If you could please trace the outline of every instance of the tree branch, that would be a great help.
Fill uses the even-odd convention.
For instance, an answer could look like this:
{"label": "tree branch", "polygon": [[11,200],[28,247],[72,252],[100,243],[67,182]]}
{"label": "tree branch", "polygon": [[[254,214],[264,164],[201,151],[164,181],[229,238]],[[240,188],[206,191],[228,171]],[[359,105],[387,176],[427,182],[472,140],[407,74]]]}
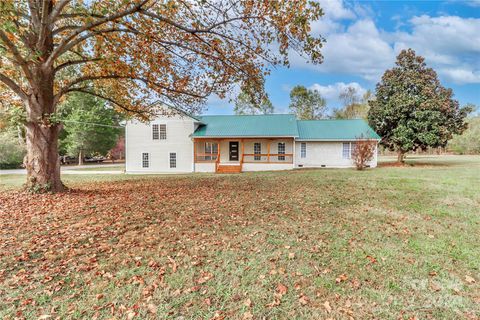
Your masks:
{"label": "tree branch", "polygon": [[49,19],[50,23],[52,23],[56,20],[63,10],[68,3],[72,1],[70,0],[61,0],[56,4],[51,13]]}
{"label": "tree branch", "polygon": [[98,93],[89,90],[85,90],[85,88],[71,88],[66,92],[64,93],[73,92],[78,92],[92,95],[93,96],[103,99],[117,106],[126,111],[135,113],[140,114],[152,114],[151,112],[144,110],[133,110],[118,102],[113,99]]}
{"label": "tree branch", "polygon": [[168,87],[142,77],[128,76],[112,74],[111,75],[93,76],[86,76],[75,79],[59,91],[56,96],[60,97],[70,90],[76,88],[71,88],[80,83],[90,81],[110,79],[120,79],[137,80],[142,82],[146,84],[150,84],[160,88],[169,92],[180,94],[197,98],[202,99],[207,98],[208,94],[204,95],[196,94],[191,92],[170,88]]}
{"label": "tree branch", "polygon": [[54,69],[54,73],[56,73],[62,69],[73,65],[85,63],[98,61],[103,60],[100,58],[87,58],[89,59],[75,60],[69,60],[66,62],[59,65]]}
{"label": "tree branch", "polygon": [[71,48],[70,44],[72,40],[73,40],[82,33],[92,29],[108,22],[113,21],[139,11],[143,5],[149,1],[147,0],[143,0],[131,8],[106,17],[87,24],[84,26],[76,30],[70,35],[62,40],[58,46],[51,54],[47,60],[46,63],[47,66],[52,65],[55,60],[62,54],[67,51],[68,51],[67,47]]}
{"label": "tree branch", "polygon": [[0,81],[2,82],[6,85],[20,97],[23,101],[27,101],[28,100],[28,96],[27,95],[21,88],[18,84],[17,84],[11,79],[5,75],[1,73],[0,74]]}
{"label": "tree branch", "polygon": [[22,69],[26,77],[30,82],[32,78],[33,78],[27,62],[21,55],[17,48],[10,40],[3,30],[0,30],[0,38],[5,44],[8,48],[14,57],[17,63]]}

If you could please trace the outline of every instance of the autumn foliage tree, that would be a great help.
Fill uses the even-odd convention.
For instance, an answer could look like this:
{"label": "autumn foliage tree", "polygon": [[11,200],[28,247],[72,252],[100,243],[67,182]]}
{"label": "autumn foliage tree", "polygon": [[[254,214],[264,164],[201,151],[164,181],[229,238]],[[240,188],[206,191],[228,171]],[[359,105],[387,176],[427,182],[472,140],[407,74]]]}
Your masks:
{"label": "autumn foliage tree", "polygon": [[453,93],[451,89],[443,87],[438,79],[435,71],[427,66],[423,57],[416,55],[414,49],[403,50],[398,56],[395,67],[385,72],[381,80],[376,87],[376,99],[370,101],[370,107],[368,115],[368,119],[371,126],[382,138],[381,143],[389,149],[398,153],[398,162],[403,164],[405,152],[418,150],[424,150],[428,148],[444,147],[454,134],[461,134],[467,127],[465,119],[471,110],[469,107],[461,108],[457,100],[453,99]]}
{"label": "autumn foliage tree", "polygon": [[351,156],[357,170],[361,170],[365,169],[370,161],[374,158],[377,144],[377,140],[371,139],[367,139],[363,136],[361,136],[356,139],[356,141],[352,150]]}
{"label": "autumn foliage tree", "polygon": [[293,49],[314,63],[322,63],[321,49],[323,38],[310,36],[310,24],[323,14],[318,4],[307,0],[292,1],[288,0],[265,1],[247,0],[202,0],[192,1],[170,0],[138,0],[132,1],[114,0],[92,1],[70,0],[32,0],[28,1],[6,0],[0,2],[0,95],[4,97],[13,93],[11,102],[19,105],[26,110],[27,154],[27,187],[55,191],[64,189],[60,176],[58,156],[58,136],[62,125],[55,117],[59,102],[72,92],[79,92],[103,98],[117,108],[146,119],[155,111],[151,105],[173,105],[190,112],[199,111],[209,95],[214,93],[222,97],[235,85],[239,84],[251,95],[263,95],[263,78],[272,65],[289,65],[288,52]]}

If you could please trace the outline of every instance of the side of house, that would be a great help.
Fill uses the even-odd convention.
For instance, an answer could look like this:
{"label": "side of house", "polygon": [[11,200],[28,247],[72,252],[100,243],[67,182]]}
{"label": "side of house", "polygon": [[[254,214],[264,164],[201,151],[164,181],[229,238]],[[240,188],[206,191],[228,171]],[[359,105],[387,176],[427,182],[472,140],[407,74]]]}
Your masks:
{"label": "side of house", "polygon": [[145,123],[135,120],[128,122],[126,126],[126,173],[182,173],[193,172],[194,168],[193,155],[193,142],[190,136],[198,126],[198,121],[188,116],[179,114],[177,115],[161,116],[149,123]]}
{"label": "side of house", "polygon": [[[128,121],[126,128],[126,173],[168,173],[213,172],[225,173],[232,172],[281,170],[306,167],[346,168],[354,166],[351,156],[357,138],[362,137],[379,141],[379,137],[364,120],[322,120],[302,121],[295,119],[294,115],[218,116],[195,117],[181,113],[159,116],[148,124],[137,121]],[[376,168],[377,160],[376,154],[368,166]]]}

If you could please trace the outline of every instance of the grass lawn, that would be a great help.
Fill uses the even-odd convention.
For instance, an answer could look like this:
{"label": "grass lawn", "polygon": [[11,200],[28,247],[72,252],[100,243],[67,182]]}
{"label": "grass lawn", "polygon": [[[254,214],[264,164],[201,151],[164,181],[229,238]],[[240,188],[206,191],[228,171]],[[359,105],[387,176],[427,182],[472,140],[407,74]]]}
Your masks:
{"label": "grass lawn", "polygon": [[480,315],[480,157],[411,157],[407,167],[391,167],[386,160],[379,168],[362,172],[333,169],[254,173],[235,175],[129,176],[124,175],[64,176],[64,180],[74,191],[56,195],[26,195],[15,189],[23,182],[24,176],[0,176],[0,298],[0,319],[26,318],[61,319],[369,319],[478,319]]}

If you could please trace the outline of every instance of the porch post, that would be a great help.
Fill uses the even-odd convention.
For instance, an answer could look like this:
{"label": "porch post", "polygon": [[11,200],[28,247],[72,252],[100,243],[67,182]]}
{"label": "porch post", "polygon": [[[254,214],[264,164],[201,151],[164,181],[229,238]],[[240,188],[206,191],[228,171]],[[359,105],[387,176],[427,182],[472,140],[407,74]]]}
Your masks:
{"label": "porch post", "polygon": [[267,140],[267,163],[270,163],[270,146],[271,142],[268,138]]}
{"label": "porch post", "polygon": [[296,156],[296,142],[294,137],[293,139],[293,150],[292,155],[293,153],[292,160],[293,168],[295,168]]}
{"label": "porch post", "polygon": [[193,141],[194,147],[193,149],[194,153],[194,163],[198,162],[197,161],[197,157],[196,144],[196,140],[194,137]]}

